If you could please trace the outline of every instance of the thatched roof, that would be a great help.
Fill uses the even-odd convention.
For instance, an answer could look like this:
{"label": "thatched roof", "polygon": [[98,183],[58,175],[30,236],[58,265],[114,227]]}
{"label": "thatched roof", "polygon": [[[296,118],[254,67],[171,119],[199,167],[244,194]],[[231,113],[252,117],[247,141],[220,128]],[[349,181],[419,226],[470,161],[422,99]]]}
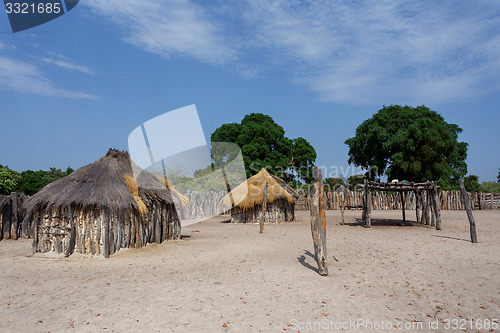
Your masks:
{"label": "thatched roof", "polygon": [[267,203],[271,203],[279,199],[286,199],[289,203],[293,203],[294,199],[298,198],[298,194],[280,178],[273,175],[263,168],[259,173],[251,177],[234,189],[223,198],[221,202],[222,207],[226,210],[232,208],[232,201],[234,201],[237,208],[250,209],[263,203],[265,183],[268,182]]}
{"label": "thatched roof", "polygon": [[[106,155],[95,162],[85,166],[62,178],[51,183],[27,200],[24,207],[29,211],[34,209],[42,210],[48,207],[61,208],[70,206],[99,209],[105,207],[115,210],[131,209],[141,211],[152,202],[160,202],[172,204],[173,200],[171,193],[165,187],[155,176],[141,169],[130,160],[129,152],[110,149]],[[139,176],[134,178],[134,174]]]}

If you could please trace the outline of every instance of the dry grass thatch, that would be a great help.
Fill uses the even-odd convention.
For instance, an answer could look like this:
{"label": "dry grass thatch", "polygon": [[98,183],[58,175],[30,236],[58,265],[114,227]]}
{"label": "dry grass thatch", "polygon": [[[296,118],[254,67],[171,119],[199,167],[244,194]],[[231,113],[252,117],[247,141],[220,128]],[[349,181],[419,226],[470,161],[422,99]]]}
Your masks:
{"label": "dry grass thatch", "polygon": [[265,183],[268,182],[267,203],[272,203],[277,200],[282,199],[286,199],[291,205],[298,196],[298,194],[281,179],[271,174],[263,168],[259,173],[251,177],[230,192],[222,199],[221,204],[225,210],[232,208],[233,206],[232,202],[234,202],[236,207],[242,209],[246,210],[262,204],[264,200],[264,193]]}
{"label": "dry grass thatch", "polygon": [[[65,208],[69,206],[93,209],[109,208],[113,210],[125,210],[132,209],[139,212],[143,211],[144,207],[150,206],[152,202],[159,202],[169,204],[174,204],[171,193],[158,180],[155,176],[141,169],[131,161],[128,152],[110,149],[106,155],[95,162],[77,170],[71,174],[46,186],[39,192],[27,200],[24,207],[29,211],[42,211],[48,208]],[[138,175],[133,182],[127,182],[127,176]]]}
{"label": "dry grass thatch", "polygon": [[135,200],[138,206],[139,214],[143,215],[147,213],[147,208],[145,204],[142,200],[139,195],[139,187],[133,176],[134,175],[131,175],[127,174],[123,176],[128,189],[134,197]]}

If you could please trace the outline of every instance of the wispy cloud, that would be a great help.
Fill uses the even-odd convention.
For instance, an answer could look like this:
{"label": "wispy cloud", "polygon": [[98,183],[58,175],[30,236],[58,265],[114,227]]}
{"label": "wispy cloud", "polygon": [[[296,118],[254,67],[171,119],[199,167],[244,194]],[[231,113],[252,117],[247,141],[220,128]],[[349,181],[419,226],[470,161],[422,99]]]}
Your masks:
{"label": "wispy cloud", "polygon": [[11,90],[23,93],[28,93],[46,96],[98,100],[97,96],[91,95],[83,92],[73,91],[58,87],[48,79],[45,76],[37,67],[24,61],[12,59],[4,56],[0,56],[0,89],[4,89]]}
{"label": "wispy cloud", "polygon": [[210,20],[203,8],[186,0],[173,0],[163,1],[143,0],[139,1],[125,0],[89,0],[83,3],[90,7],[93,12],[105,16],[122,27],[125,33],[124,40],[144,50],[166,57],[174,55],[187,56],[205,62],[216,64],[224,64],[236,59],[236,53],[227,43],[224,31],[220,30],[216,22]]}
{"label": "wispy cloud", "polygon": [[85,74],[94,75],[95,73],[93,70],[85,66],[76,64],[66,59],[59,59],[47,57],[48,58],[41,58],[40,60],[46,63],[52,64],[62,68],[67,69],[73,71],[77,71]]}
{"label": "wispy cloud", "polygon": [[144,50],[165,56],[187,56],[201,61],[224,66],[244,76],[253,77],[268,68],[286,73],[292,80],[318,93],[321,98],[330,101],[350,103],[419,103],[431,104],[472,97],[499,90],[500,62],[500,5],[491,1],[478,1],[471,3],[448,1],[433,2],[429,1],[316,1],[254,0],[210,3],[204,6],[185,0],[153,1],[112,0],[106,1],[90,0],[84,3],[93,11],[108,18],[122,27],[126,41]]}

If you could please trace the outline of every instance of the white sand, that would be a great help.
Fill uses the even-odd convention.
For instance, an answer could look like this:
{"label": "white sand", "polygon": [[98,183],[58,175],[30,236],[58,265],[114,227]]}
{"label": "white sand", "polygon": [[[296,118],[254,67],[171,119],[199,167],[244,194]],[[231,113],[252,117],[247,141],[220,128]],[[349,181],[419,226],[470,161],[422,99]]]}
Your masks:
{"label": "white sand", "polygon": [[[335,324],[363,319],[375,323],[422,322],[422,332],[429,332],[429,322],[448,319],[500,319],[500,211],[475,211],[479,244],[470,244],[467,218],[464,211],[443,211],[443,231],[421,226],[380,225],[376,220],[370,230],[354,224],[361,216],[361,211],[346,211],[346,225],[339,226],[340,215],[339,211],[328,211],[328,251],[329,277],[321,277],[316,272],[308,212],[298,212],[298,221],[276,225],[265,225],[265,234],[259,234],[259,225],[237,225],[220,223],[229,217],[219,217],[183,228],[184,239],[138,249],[123,249],[109,259],[95,258],[75,255],[67,259],[52,255],[31,255],[31,240],[0,241],[0,332],[54,332],[65,331],[88,332],[298,332],[308,332],[308,324],[325,325],[322,331],[335,331]],[[373,219],[399,219],[402,213],[395,211],[374,211]],[[444,332],[444,323],[440,321],[439,332]],[[475,332],[467,321],[467,332]],[[368,331],[361,325],[357,331]],[[413,219],[413,212],[407,212]]]}

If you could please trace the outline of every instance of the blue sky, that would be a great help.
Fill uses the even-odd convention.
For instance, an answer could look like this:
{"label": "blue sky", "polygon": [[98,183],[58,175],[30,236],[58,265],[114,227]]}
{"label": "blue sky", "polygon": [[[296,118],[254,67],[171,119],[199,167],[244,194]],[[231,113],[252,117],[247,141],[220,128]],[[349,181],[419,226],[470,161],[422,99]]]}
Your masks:
{"label": "blue sky", "polygon": [[500,3],[495,1],[219,1],[84,0],[70,12],[53,21],[20,33],[12,34],[5,11],[0,14],[0,163],[17,170],[80,167],[99,158],[111,147],[126,149],[128,134],[142,123],[165,112],[195,103],[207,138],[220,124],[240,121],[246,113],[259,112],[271,115],[291,138],[302,136],[311,142],[318,152],[317,164],[328,167],[331,177],[336,171],[352,173],[348,168],[346,139],[354,135],[355,128],[383,106],[392,104],[425,105],[443,115],[448,122],[456,123],[464,130],[458,139],[469,143],[468,173],[479,175],[481,181],[495,180],[500,166],[499,142],[500,104]]}

